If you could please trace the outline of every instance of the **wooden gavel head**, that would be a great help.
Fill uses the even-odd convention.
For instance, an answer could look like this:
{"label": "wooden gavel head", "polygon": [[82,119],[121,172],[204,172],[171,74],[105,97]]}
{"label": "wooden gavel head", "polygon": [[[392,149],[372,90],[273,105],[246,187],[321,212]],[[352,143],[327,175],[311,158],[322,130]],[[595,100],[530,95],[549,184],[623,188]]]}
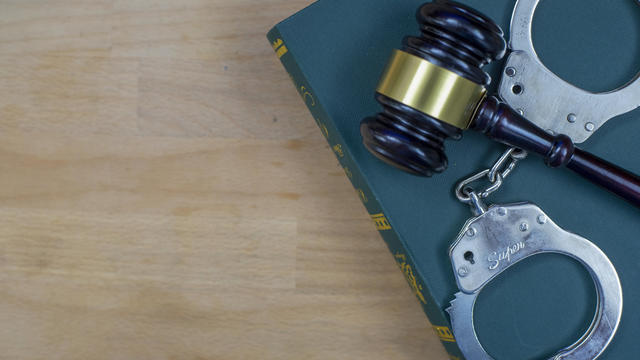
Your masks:
{"label": "wooden gavel head", "polygon": [[485,87],[491,82],[491,78],[481,67],[504,56],[506,49],[506,43],[502,30],[491,19],[464,5],[449,0],[437,0],[420,7],[416,15],[422,35],[415,37],[411,36],[404,38],[402,50],[395,50],[377,89],[376,98],[384,110],[374,117],[365,118],[360,125],[364,144],[370,152],[385,162],[416,175],[429,176],[443,171],[448,167],[443,143],[447,138],[460,139],[463,130],[472,126],[481,106],[487,100]]}

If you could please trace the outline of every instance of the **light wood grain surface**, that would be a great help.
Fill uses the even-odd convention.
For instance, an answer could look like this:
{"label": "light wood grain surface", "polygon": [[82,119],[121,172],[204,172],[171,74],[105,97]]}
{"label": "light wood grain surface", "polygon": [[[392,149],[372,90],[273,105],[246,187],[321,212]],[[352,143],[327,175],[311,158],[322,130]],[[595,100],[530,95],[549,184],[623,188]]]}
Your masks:
{"label": "light wood grain surface", "polygon": [[272,25],[312,2],[305,0],[0,0],[0,359],[447,359],[446,355],[399,270],[264,36]]}

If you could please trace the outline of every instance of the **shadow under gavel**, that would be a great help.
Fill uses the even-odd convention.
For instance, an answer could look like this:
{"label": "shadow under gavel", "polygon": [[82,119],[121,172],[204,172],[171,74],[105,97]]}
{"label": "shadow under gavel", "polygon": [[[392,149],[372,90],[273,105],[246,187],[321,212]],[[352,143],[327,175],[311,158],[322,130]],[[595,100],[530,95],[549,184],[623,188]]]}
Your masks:
{"label": "shadow under gavel", "polygon": [[361,124],[361,133],[365,147],[381,160],[413,174],[429,177],[448,168],[443,142],[448,138],[461,139],[463,130],[472,129],[483,133],[493,140],[543,156],[549,167],[567,167],[587,179],[607,189],[640,207],[640,177],[576,147],[567,135],[551,134],[538,127],[495,96],[487,96],[486,87],[492,80],[480,67],[505,56],[506,42],[499,26],[486,16],[464,5],[448,0],[437,0],[420,7],[416,14],[422,35],[405,37],[402,50],[395,50],[377,89],[376,98],[384,110],[374,117],[364,119]]}

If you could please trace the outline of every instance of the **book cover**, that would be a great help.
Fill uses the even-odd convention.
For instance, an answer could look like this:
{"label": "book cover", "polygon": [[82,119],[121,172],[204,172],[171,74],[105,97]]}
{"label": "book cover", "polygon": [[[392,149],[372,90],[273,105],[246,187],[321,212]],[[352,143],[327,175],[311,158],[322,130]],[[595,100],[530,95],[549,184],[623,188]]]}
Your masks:
{"label": "book cover", "polygon": [[[403,36],[419,33],[414,14],[424,0],[320,0],[272,28],[267,37],[351,182],[429,319],[452,359],[462,359],[445,312],[457,289],[448,257],[448,248],[471,213],[468,208],[455,199],[452,189],[461,178],[491,165],[505,148],[477,134],[466,133],[462,141],[446,143],[450,164],[446,173],[427,179],[408,175],[377,160],[362,146],[359,131],[360,120],[381,110],[373,98],[375,89],[392,49],[399,48]],[[483,290],[476,305],[474,321],[479,338],[489,353],[496,358],[520,359],[549,357],[556,351],[575,342],[589,327],[596,305],[593,282],[585,269],[570,258],[558,255],[539,255],[516,265]],[[640,212],[629,204],[567,171],[546,168],[540,159],[533,156],[523,162],[498,193],[488,200],[492,203],[532,202],[538,205],[561,226],[592,241],[607,254],[619,272],[625,296],[623,319],[616,337],[601,359],[634,358],[640,346],[633,338],[640,330],[640,317],[636,300],[640,287],[640,243],[635,239],[640,232]],[[605,3],[572,1],[541,3],[534,20],[534,41],[541,58],[558,75],[580,87],[596,92],[614,89],[632,78],[640,67],[640,35],[636,31],[640,22],[640,8],[630,0]],[[634,134],[640,134],[639,110],[611,120],[581,147],[635,172],[640,172],[640,156],[628,156],[638,151]],[[490,1],[468,0],[463,2],[483,12],[500,24],[507,34],[514,0]],[[502,63],[487,67],[493,77],[492,92],[500,80]]]}

